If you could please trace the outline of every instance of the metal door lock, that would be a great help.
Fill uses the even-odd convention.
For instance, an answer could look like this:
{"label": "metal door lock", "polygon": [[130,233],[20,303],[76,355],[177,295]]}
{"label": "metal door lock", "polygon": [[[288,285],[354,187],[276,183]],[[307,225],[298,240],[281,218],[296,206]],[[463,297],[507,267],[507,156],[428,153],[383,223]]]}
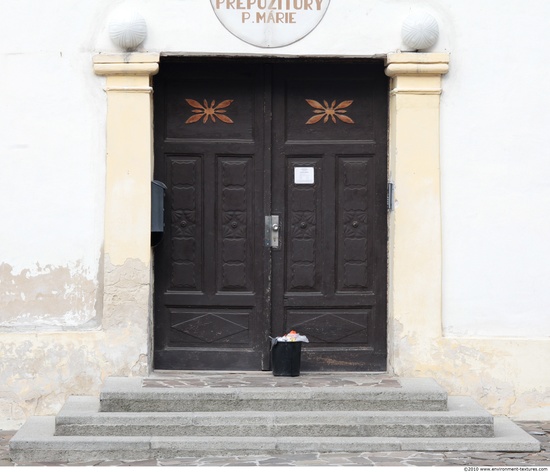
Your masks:
{"label": "metal door lock", "polygon": [[280,228],[278,215],[265,216],[265,246],[273,248],[278,249],[280,244],[279,233]]}

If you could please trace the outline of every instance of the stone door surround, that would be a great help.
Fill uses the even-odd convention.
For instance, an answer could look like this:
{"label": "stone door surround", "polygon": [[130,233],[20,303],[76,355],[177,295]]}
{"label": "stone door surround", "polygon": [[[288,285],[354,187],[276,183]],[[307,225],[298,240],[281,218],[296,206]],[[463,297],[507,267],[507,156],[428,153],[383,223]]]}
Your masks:
{"label": "stone door surround", "polygon": [[[440,132],[439,118],[440,110],[441,78],[448,71],[449,55],[442,53],[391,53],[386,56],[386,74],[390,77],[389,178],[395,185],[395,209],[388,214],[389,235],[388,248],[389,273],[388,314],[389,369],[398,375],[410,368],[415,361],[400,355],[400,338],[411,335],[422,344],[441,337],[441,223],[440,156],[439,152]],[[107,111],[107,141],[103,300],[103,312],[118,312],[124,305],[135,324],[143,326],[135,340],[149,356],[152,345],[151,327],[152,321],[151,293],[152,289],[150,234],[150,184],[153,166],[152,130],[153,126],[151,77],[158,72],[160,55],[156,53],[130,53],[126,54],[100,54],[93,57],[94,73],[106,77]],[[126,281],[121,287],[121,276]]]}

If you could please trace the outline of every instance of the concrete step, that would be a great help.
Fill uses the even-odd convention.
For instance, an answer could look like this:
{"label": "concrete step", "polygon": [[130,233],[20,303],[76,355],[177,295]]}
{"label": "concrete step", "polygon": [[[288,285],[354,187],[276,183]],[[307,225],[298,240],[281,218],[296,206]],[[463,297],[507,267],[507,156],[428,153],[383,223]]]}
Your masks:
{"label": "concrete step", "polygon": [[223,411],[419,411],[445,411],[447,407],[447,394],[433,379],[425,378],[409,379],[400,377],[396,387],[365,386],[308,387],[302,384],[294,386],[290,383],[285,386],[267,387],[197,388],[189,387],[181,388],[143,387],[143,378],[122,378],[112,377],[107,379],[100,394],[100,410],[104,412],[141,412],[146,411],[171,412],[200,411],[204,412]]}
{"label": "concrete step", "polygon": [[448,397],[449,410],[442,412],[364,411],[237,411],[211,412],[99,412],[99,401],[93,397],[70,397],[56,418],[56,435],[79,436],[213,436],[264,437],[303,436],[317,437],[326,436],[351,437],[355,436],[372,437],[491,437],[493,433],[493,417],[469,397]]}
{"label": "concrete step", "polygon": [[540,450],[540,443],[505,417],[495,418],[495,436],[490,438],[407,438],[395,437],[389,438],[371,437],[286,437],[281,438],[220,436],[136,436],[132,437],[110,436],[55,436],[55,417],[31,417],[10,441],[10,454],[13,462],[39,462],[105,460],[113,459],[124,460],[139,460],[159,458],[192,457],[202,457],[216,455],[233,455],[282,454],[312,452],[365,452],[388,451],[482,451],[536,452]]}

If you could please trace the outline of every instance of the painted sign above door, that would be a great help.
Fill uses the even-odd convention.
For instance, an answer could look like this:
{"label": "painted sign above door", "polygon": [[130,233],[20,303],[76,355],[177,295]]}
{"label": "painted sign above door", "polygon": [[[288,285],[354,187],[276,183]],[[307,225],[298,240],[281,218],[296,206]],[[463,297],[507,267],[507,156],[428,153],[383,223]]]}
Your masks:
{"label": "painted sign above door", "polygon": [[266,48],[282,47],[293,43],[305,37],[320,23],[329,5],[330,0],[211,0],[215,13],[222,24],[233,34],[242,40],[253,45]]}

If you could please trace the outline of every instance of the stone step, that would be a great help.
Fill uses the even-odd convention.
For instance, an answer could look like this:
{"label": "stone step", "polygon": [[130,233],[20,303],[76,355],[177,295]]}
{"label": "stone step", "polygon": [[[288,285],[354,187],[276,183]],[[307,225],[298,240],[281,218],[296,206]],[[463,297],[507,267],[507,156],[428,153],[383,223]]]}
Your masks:
{"label": "stone step", "polygon": [[56,418],[56,435],[79,436],[221,436],[260,437],[306,436],[315,437],[328,436],[351,437],[355,436],[372,437],[491,437],[493,433],[493,417],[469,397],[448,397],[449,410],[442,412],[364,411],[237,411],[211,412],[99,412],[99,401],[93,397],[70,397]]}
{"label": "stone step", "polygon": [[100,394],[100,410],[104,412],[139,412],[146,411],[169,412],[200,411],[204,412],[223,411],[410,411],[445,411],[447,407],[447,393],[432,378],[399,378],[393,386],[376,385],[372,386],[304,386],[305,380],[289,381],[278,386],[215,388],[189,387],[179,388],[169,388],[154,386],[143,386],[144,378],[135,378],[112,377],[107,379]]}
{"label": "stone step", "polygon": [[385,451],[489,451],[535,452],[540,450],[540,443],[505,417],[495,418],[495,436],[490,438],[438,438],[324,437],[284,437],[280,438],[220,436],[136,436],[132,437],[110,436],[55,436],[55,417],[31,417],[10,441],[10,455],[14,462],[38,462],[108,460],[140,460],[160,458],[167,459],[178,457],[203,457],[215,455],[249,455],[268,454],[272,455],[311,452],[346,452],[351,453]]}

